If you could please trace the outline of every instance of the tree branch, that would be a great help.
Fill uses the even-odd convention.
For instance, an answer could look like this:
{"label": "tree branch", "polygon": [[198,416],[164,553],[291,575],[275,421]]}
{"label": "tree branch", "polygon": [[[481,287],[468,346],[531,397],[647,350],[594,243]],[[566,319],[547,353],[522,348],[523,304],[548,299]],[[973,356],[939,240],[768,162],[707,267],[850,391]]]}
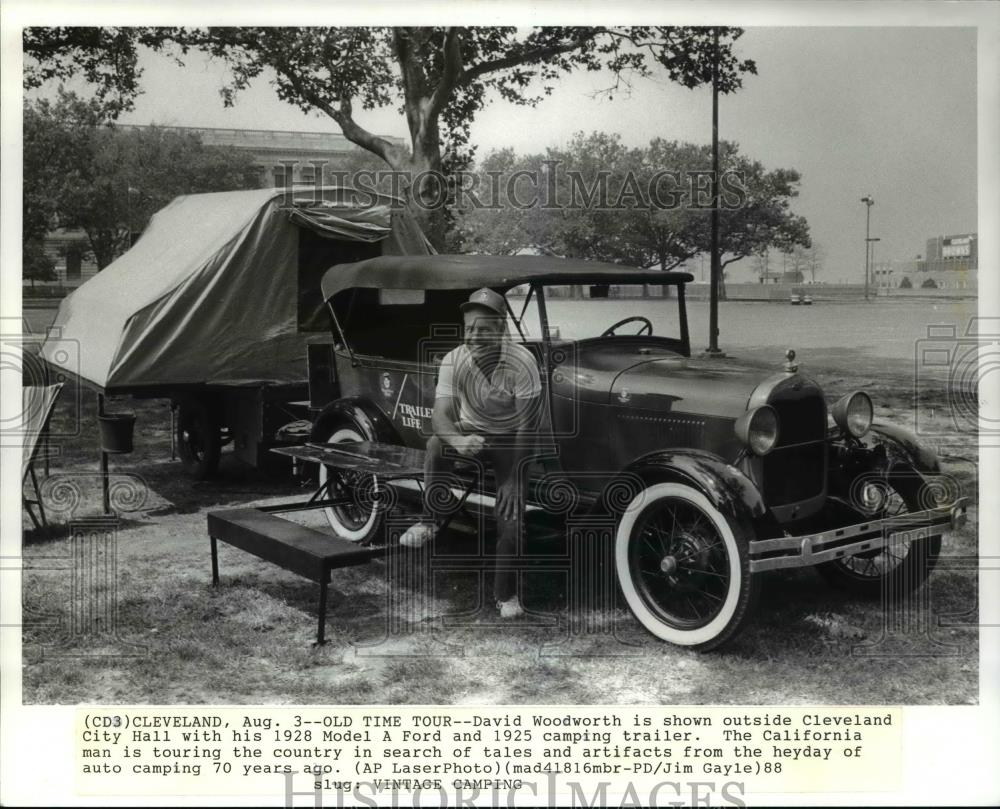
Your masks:
{"label": "tree branch", "polygon": [[416,85],[420,68],[414,59],[408,38],[412,33],[412,29],[402,28],[395,28],[392,35],[393,39],[393,48],[400,71],[404,100],[404,109],[411,138],[420,130],[419,104],[420,92]]}
{"label": "tree branch", "polygon": [[471,68],[462,71],[456,85],[467,85],[486,73],[494,72],[525,64],[535,63],[563,53],[567,53],[578,49],[589,40],[594,38],[597,34],[602,33],[605,29],[597,29],[582,38],[559,45],[554,45],[527,50],[515,55],[483,62]]}
{"label": "tree branch", "polygon": [[327,100],[305,86],[299,77],[281,65],[278,70],[289,82],[301,97],[326,114],[339,125],[344,136],[351,142],[375,154],[390,165],[395,167],[393,159],[395,148],[390,142],[373,134],[358,124],[352,117],[353,106],[349,96],[341,97],[339,109],[330,104]]}
{"label": "tree branch", "polygon": [[436,118],[447,103],[462,73],[461,38],[461,29],[457,27],[448,27],[442,49],[443,63],[442,76],[430,99],[427,109],[427,118]]}

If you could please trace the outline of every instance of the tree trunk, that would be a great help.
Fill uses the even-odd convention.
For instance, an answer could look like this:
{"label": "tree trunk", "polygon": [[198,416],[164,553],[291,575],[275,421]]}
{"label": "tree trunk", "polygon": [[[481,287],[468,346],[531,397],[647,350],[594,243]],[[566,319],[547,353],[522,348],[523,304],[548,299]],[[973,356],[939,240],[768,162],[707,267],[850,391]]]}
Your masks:
{"label": "tree trunk", "polygon": [[439,145],[435,143],[430,144],[417,140],[414,144],[414,154],[401,159],[399,155],[394,155],[390,165],[393,170],[403,175],[402,182],[405,186],[404,198],[413,217],[435,249],[444,251],[451,225],[450,211],[448,205],[452,195],[445,184]]}

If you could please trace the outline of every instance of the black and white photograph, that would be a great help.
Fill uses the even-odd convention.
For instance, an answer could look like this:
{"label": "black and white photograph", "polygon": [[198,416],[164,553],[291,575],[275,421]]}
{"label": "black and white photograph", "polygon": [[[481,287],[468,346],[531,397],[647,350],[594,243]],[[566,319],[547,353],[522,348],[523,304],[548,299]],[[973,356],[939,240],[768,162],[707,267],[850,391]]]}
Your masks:
{"label": "black and white photograph", "polygon": [[[122,706],[509,709],[508,720],[541,705],[643,724],[637,707],[724,706],[757,712],[724,726],[781,724],[780,709],[828,710],[826,738],[860,743],[872,724],[899,727],[911,708],[961,716],[995,753],[996,599],[996,484],[996,407],[1000,312],[997,306],[997,8],[988,4],[891,4],[638,4],[621,8],[382,3],[338,17],[343,4],[247,9],[105,4],[89,17],[80,6],[14,3],[5,13],[3,40],[3,626],[4,710],[63,709],[68,723]],[[603,748],[605,761],[669,758],[673,780],[717,777],[711,803],[753,806],[755,791],[717,748]],[[448,789],[477,784],[476,805],[529,800],[514,784],[446,779],[407,783],[445,806]],[[788,758],[832,756],[821,740],[787,754],[762,743],[756,771],[791,777]],[[987,802],[1000,794],[993,769],[948,797],[942,783],[933,802]],[[896,741],[882,802],[902,796],[901,774],[929,767]],[[801,801],[847,805],[859,799],[840,783]],[[327,769],[323,799],[352,801],[339,769]],[[385,776],[409,771],[374,743]],[[529,752],[500,746],[481,755],[510,762]],[[497,744],[533,740],[496,723]],[[129,756],[112,732],[82,734]],[[64,766],[90,775],[86,745]],[[675,805],[698,804],[697,792],[671,792]],[[402,786],[392,805],[423,805]]]}

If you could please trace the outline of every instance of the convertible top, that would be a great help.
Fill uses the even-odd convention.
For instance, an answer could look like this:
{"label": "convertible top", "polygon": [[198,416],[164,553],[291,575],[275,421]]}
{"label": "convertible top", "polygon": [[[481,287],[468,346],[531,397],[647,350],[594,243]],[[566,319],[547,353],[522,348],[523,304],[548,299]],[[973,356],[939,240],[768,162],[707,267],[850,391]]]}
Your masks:
{"label": "convertible top", "polygon": [[328,300],[340,291],[356,288],[403,289],[472,289],[488,287],[504,291],[528,282],[559,284],[581,283],[650,284],[682,284],[694,280],[690,273],[639,269],[621,265],[587,260],[530,255],[516,256],[467,255],[425,255],[421,256],[382,256],[354,263],[338,265],[326,272],[322,280],[323,299]]}

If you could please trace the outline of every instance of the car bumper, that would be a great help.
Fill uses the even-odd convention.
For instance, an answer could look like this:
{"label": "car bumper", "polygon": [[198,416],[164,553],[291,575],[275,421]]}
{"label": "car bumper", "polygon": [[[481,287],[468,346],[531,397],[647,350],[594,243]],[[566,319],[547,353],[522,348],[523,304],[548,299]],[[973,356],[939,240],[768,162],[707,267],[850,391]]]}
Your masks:
{"label": "car bumper", "polygon": [[749,545],[750,558],[749,567],[751,573],[779,569],[810,566],[869,551],[876,551],[898,540],[917,541],[962,527],[966,520],[967,498],[962,498],[950,505],[866,522],[807,535],[793,536],[751,541]]}

